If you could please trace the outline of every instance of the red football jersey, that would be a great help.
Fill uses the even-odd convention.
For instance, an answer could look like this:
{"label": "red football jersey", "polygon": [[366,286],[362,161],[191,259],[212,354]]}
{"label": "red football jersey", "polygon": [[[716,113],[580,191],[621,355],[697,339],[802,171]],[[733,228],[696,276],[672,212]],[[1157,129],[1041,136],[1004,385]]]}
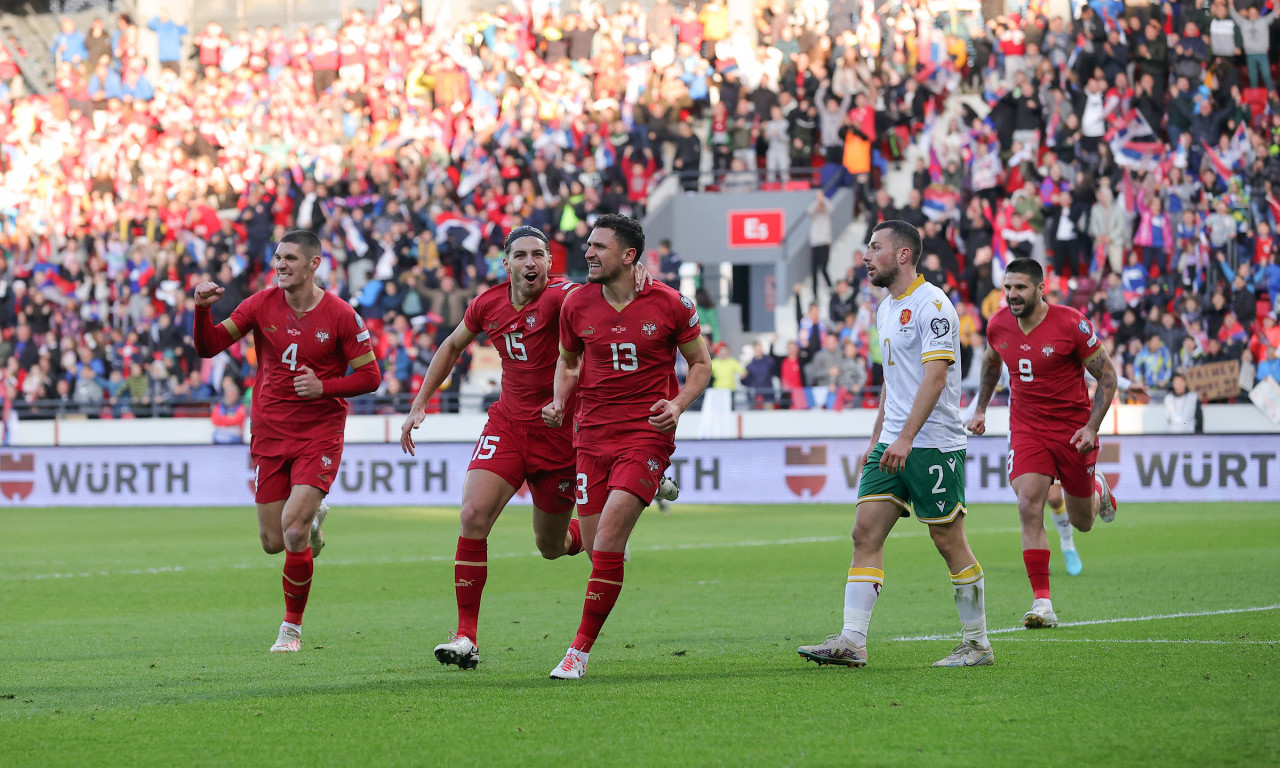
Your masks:
{"label": "red football jersey", "polygon": [[300,315],[287,304],[285,291],[271,285],[244,300],[224,323],[233,323],[240,336],[254,330],[258,366],[251,406],[252,432],[255,436],[296,440],[304,440],[343,435],[348,407],[345,399],[326,397],[307,399],[297,397],[292,382],[298,370],[307,365],[321,380],[344,377],[349,367],[356,368],[375,359],[368,332],[361,318],[349,304],[327,291],[316,308]]}
{"label": "red football jersey", "polygon": [[[539,296],[519,310],[511,303],[509,282],[504,282],[485,291],[470,302],[462,319],[469,331],[476,334],[487,333],[499,355],[502,367],[501,393],[497,402],[490,408],[490,414],[502,416],[514,423],[534,428],[546,428],[541,416],[541,409],[552,401],[554,373],[559,354],[559,319],[562,306],[577,284],[560,278],[553,278]],[[566,425],[573,411],[571,402],[566,409]]]}
{"label": "red football jersey", "polygon": [[1072,433],[1087,424],[1092,405],[1085,386],[1083,362],[1101,348],[1101,344],[1089,322],[1078,310],[1070,307],[1050,304],[1045,319],[1029,333],[1024,333],[1008,308],[1003,308],[994,315],[988,325],[988,341],[1008,366],[1010,375],[1010,431],[1061,432]]}
{"label": "red football jersey", "polygon": [[692,301],[664,283],[652,283],[619,312],[604,298],[601,284],[590,284],[573,293],[565,302],[561,312],[559,344],[566,350],[584,355],[578,390],[580,396],[576,427],[585,428],[621,425],[658,432],[648,424],[651,406],[660,399],[669,399],[678,393],[679,388],[674,369],[678,345],[697,339],[701,332],[697,312]]}

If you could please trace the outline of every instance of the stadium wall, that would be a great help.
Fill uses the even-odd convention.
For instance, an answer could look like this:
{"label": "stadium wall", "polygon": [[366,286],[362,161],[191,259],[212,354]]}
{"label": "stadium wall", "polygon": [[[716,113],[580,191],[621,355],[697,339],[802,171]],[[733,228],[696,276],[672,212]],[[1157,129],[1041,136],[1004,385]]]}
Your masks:
{"label": "stadium wall", "polygon": [[[94,420],[69,418],[60,420],[35,420],[19,422],[9,443],[16,446],[81,446],[206,445],[212,442],[212,424],[205,418]],[[835,438],[864,438],[870,436],[876,415],[874,409],[833,410],[735,411],[704,425],[704,413],[692,411],[682,417],[677,434],[680,441],[707,438],[739,438],[746,439],[812,437]],[[1253,405],[1204,405],[1204,432],[1211,434],[1280,434],[1280,428]],[[1160,434],[1169,432],[1163,405],[1116,405],[1110,411],[1100,430],[1102,434]],[[415,442],[473,442],[485,426],[484,414],[432,414],[415,434]],[[347,444],[398,443],[403,415],[349,416],[346,433]],[[1008,428],[1008,407],[991,407],[987,415],[988,435],[1006,435]]]}
{"label": "stadium wall", "polygon": [[[253,477],[247,446],[142,446],[105,452],[99,447],[24,448],[0,450],[0,507],[165,507],[251,505]],[[682,503],[853,503],[856,499],[856,461],[866,444],[862,439],[766,439],[762,440],[693,440],[680,443],[670,471],[681,487]],[[1249,502],[1279,500],[1280,434],[1260,436],[1203,435],[1192,438],[1164,436],[1117,436],[1104,441],[1098,465],[1120,497],[1153,502]],[[413,458],[388,445],[348,445],[330,493],[330,504],[349,506],[458,506],[463,480],[473,449],[470,441],[425,445]],[[966,467],[966,492],[969,503],[1010,503],[1013,497],[1005,476],[1006,440],[986,437],[970,439]],[[515,503],[528,499],[523,489]]]}

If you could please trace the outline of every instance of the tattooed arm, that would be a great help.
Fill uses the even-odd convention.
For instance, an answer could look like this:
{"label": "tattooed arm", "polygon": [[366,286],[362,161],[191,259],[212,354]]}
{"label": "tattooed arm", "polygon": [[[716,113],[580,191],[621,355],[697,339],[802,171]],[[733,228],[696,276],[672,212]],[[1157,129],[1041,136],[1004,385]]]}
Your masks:
{"label": "tattooed arm", "polygon": [[1118,374],[1110,358],[1104,349],[1100,349],[1084,361],[1085,368],[1097,381],[1093,404],[1088,423],[1075,433],[1071,441],[1079,453],[1086,454],[1097,446],[1097,432],[1103,419],[1115,397],[1118,385]]}
{"label": "tattooed arm", "polygon": [[967,427],[972,433],[979,436],[985,434],[985,412],[1001,376],[1002,361],[999,355],[989,343],[982,359],[980,371],[980,384],[975,405],[975,412]]}

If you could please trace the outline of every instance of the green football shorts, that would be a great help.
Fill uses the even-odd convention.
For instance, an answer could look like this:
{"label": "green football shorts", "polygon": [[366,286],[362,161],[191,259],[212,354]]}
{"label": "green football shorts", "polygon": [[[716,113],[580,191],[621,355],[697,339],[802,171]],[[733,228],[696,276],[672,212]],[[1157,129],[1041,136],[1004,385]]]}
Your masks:
{"label": "green football shorts", "polygon": [[904,470],[891,475],[880,468],[879,461],[888,444],[877,443],[870,455],[861,475],[857,502],[872,501],[889,501],[901,507],[903,516],[909,516],[912,509],[922,522],[934,524],[951,522],[966,511],[964,484],[966,451],[964,449],[947,452],[932,448],[914,448],[907,458]]}

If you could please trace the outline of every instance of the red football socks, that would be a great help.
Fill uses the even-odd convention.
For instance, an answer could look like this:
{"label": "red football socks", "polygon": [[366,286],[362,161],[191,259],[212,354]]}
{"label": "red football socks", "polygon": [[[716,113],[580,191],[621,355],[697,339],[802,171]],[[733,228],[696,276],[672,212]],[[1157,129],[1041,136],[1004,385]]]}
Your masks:
{"label": "red football socks", "polygon": [[604,552],[596,550],[592,554],[593,568],[587,586],[582,619],[572,647],[581,651],[589,652],[609,614],[616,603],[622,587],[624,571],[624,552]]}
{"label": "red football socks", "polygon": [[455,562],[455,587],[458,610],[458,622],[457,635],[469,638],[475,644],[481,598],[487,576],[487,540],[459,537],[457,546]]}
{"label": "red football socks", "polygon": [[583,543],[579,519],[575,517],[569,521],[568,532],[570,539],[570,544],[566,552],[566,556],[573,556],[582,552],[583,548]]}
{"label": "red football socks", "polygon": [[1049,571],[1050,551],[1046,549],[1032,549],[1023,551],[1024,564],[1033,590],[1034,599],[1050,599],[1050,584]]}
{"label": "red football socks", "polygon": [[313,561],[311,549],[309,547],[301,552],[286,551],[282,582],[286,609],[284,621],[296,625],[301,625],[309,593],[313,572]]}

